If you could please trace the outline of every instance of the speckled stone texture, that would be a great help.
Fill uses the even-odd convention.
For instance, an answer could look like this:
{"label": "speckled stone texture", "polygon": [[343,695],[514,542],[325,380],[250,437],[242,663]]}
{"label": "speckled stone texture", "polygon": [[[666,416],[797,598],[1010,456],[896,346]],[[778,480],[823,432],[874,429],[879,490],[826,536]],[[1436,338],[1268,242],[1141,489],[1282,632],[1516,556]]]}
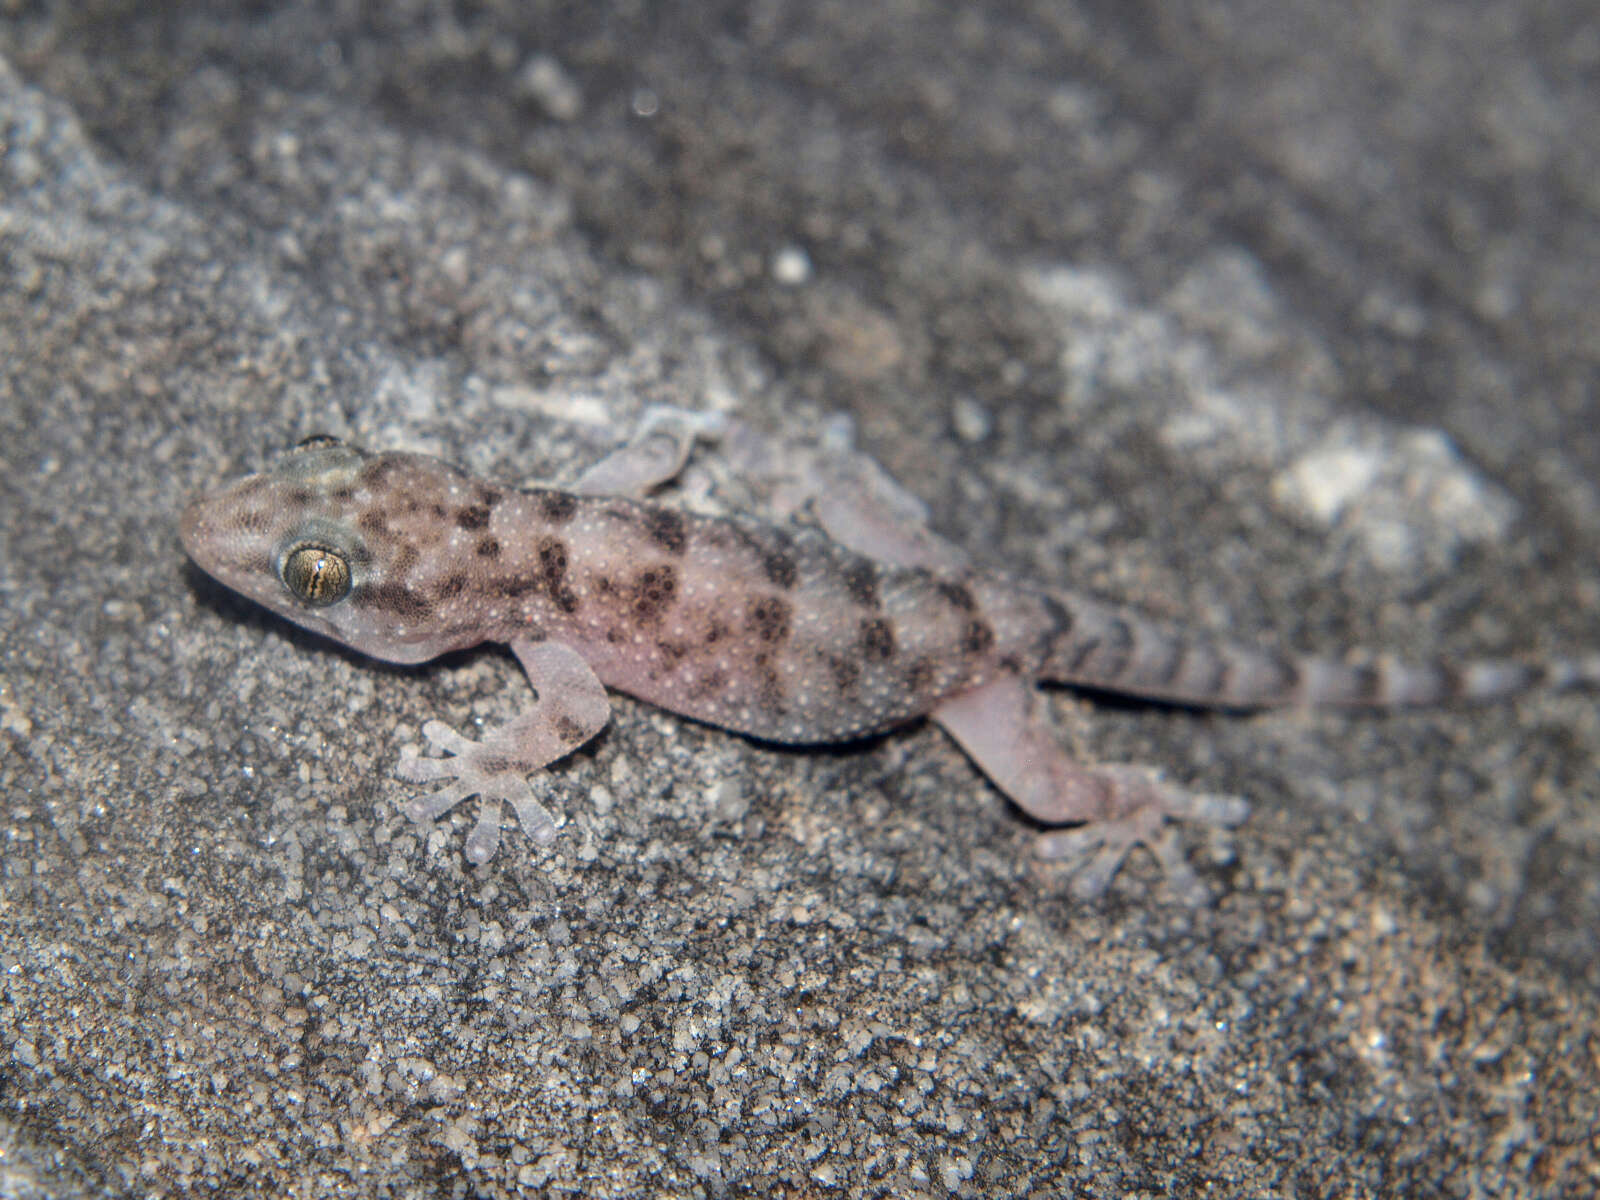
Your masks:
{"label": "speckled stone texture", "polygon": [[[1592,1196],[1600,1170],[1593,1106],[1600,1091],[1600,707],[1589,693],[1444,713],[1235,717],[1053,694],[1069,743],[1086,758],[1154,763],[1196,786],[1251,796],[1251,821],[1227,835],[1189,830],[1187,853],[1218,899],[1199,911],[1175,904],[1149,858],[1135,858],[1100,903],[1080,904],[1025,852],[1034,832],[935,730],[918,726],[854,747],[796,752],[758,744],[618,698],[612,727],[540,785],[564,828],[548,848],[515,833],[484,869],[463,859],[472,803],[430,832],[409,823],[392,765],[429,715],[467,731],[506,720],[527,698],[514,661],[495,650],[398,670],[334,649],[231,597],[186,563],[175,533],[183,497],[314,432],[439,454],[501,479],[573,479],[655,402],[732,410],[779,437],[804,438],[832,410],[984,565],[1106,595],[1209,630],[1322,653],[1360,644],[1409,655],[1591,650],[1600,642],[1600,439],[1593,422],[1600,338],[1600,22],[1592,4],[1037,4],[129,5],[0,3],[0,1196]],[[715,457],[698,459],[677,495],[700,507],[762,505]]]}

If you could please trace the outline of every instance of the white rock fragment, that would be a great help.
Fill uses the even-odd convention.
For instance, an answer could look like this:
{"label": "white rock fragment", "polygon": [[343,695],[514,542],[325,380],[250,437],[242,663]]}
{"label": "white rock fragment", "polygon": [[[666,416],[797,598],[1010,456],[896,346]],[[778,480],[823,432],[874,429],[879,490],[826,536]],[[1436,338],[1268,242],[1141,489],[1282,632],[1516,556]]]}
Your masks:
{"label": "white rock fragment", "polygon": [[1296,508],[1321,524],[1332,524],[1353,500],[1369,487],[1381,469],[1381,458],[1369,449],[1352,446],[1333,446],[1314,449],[1294,462],[1273,481],[1274,498],[1286,506]]}
{"label": "white rock fragment", "polygon": [[811,279],[813,271],[812,264],[806,251],[801,247],[791,244],[781,248],[774,254],[771,265],[772,276],[780,285],[794,287],[802,285]]}
{"label": "white rock fragment", "polygon": [[581,114],[583,105],[581,90],[570,75],[555,58],[547,54],[535,54],[526,62],[516,79],[516,91],[519,96],[535,101],[551,117],[560,121],[571,121]]}

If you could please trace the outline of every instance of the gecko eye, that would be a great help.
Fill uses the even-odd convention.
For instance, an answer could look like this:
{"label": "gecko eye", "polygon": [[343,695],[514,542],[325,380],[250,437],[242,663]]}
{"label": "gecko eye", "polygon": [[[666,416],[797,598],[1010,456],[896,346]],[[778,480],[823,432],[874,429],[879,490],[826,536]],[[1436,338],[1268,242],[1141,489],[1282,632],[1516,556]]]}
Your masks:
{"label": "gecko eye", "polygon": [[323,545],[308,543],[292,547],[283,558],[280,575],[284,584],[297,599],[311,606],[324,607],[341,601],[350,591],[351,575],[348,561],[342,554]]}

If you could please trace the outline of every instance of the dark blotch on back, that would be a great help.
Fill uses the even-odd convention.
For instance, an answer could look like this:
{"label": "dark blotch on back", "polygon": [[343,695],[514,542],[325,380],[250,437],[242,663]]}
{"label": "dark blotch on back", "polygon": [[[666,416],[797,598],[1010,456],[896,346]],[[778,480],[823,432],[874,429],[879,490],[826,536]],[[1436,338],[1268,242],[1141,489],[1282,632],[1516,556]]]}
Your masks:
{"label": "dark blotch on back", "polygon": [[476,553],[479,557],[492,559],[498,558],[501,552],[501,546],[498,540],[491,536],[485,536],[477,543]]}
{"label": "dark blotch on back", "polygon": [[575,611],[578,606],[578,597],[566,580],[569,559],[567,546],[561,539],[554,537],[545,537],[538,543],[539,579],[545,591],[561,610],[569,613]]}
{"label": "dark blotch on back", "polygon": [[634,579],[632,607],[634,615],[643,621],[657,618],[675,599],[677,584],[677,573],[671,565],[660,564],[640,571]]}
{"label": "dark blotch on back", "polygon": [[930,659],[921,658],[911,665],[906,674],[906,690],[915,696],[931,690],[937,671],[936,665]]}
{"label": "dark blotch on back", "polygon": [[860,677],[860,664],[855,658],[840,656],[830,657],[830,665],[837,687],[841,693],[851,694],[855,689]]}
{"label": "dark blotch on back", "polygon": [[848,563],[843,569],[842,578],[850,599],[859,606],[870,609],[876,609],[880,603],[877,565],[869,559],[857,558]]}
{"label": "dark blotch on back", "polygon": [[768,580],[775,586],[784,590],[793,589],[797,578],[797,569],[794,557],[787,549],[772,549],[763,554],[762,565]]}
{"label": "dark blotch on back", "polygon": [[881,660],[885,660],[893,656],[895,649],[895,636],[893,627],[889,620],[882,618],[869,618],[861,621],[859,628],[859,648],[866,657]]}
{"label": "dark blotch on back", "polygon": [[791,608],[787,602],[773,595],[754,599],[749,606],[749,628],[761,642],[775,643],[787,638],[790,628]]}
{"label": "dark blotch on back", "polygon": [[967,623],[963,633],[962,644],[963,651],[970,654],[982,654],[993,646],[995,639],[993,631],[989,624],[980,618],[974,616]]}
{"label": "dark blotch on back", "polygon": [[741,546],[756,559],[769,581],[775,586],[785,590],[793,587],[797,577],[797,570],[790,538],[781,530],[771,527],[739,522],[711,526],[708,532],[721,544]]}
{"label": "dark blotch on back", "polygon": [[560,524],[570,520],[578,506],[577,496],[559,491],[544,491],[538,493],[540,509],[545,519],[553,523]]}
{"label": "dark blotch on back", "polygon": [[959,583],[947,581],[940,581],[935,584],[936,591],[943,599],[957,609],[969,612],[974,610],[976,606],[973,596],[966,586]]}
{"label": "dark blotch on back", "polygon": [[548,537],[541,540],[537,548],[541,576],[548,585],[557,585],[563,581],[568,563],[568,554],[566,544],[558,538]]}
{"label": "dark blotch on back", "polygon": [[684,515],[672,509],[653,508],[644,510],[642,522],[647,535],[656,545],[674,555],[682,554],[687,540],[687,523]]}
{"label": "dark blotch on back", "polygon": [[488,508],[482,505],[474,505],[461,508],[457,511],[455,519],[458,526],[463,529],[471,531],[484,529],[488,524],[490,514]]}

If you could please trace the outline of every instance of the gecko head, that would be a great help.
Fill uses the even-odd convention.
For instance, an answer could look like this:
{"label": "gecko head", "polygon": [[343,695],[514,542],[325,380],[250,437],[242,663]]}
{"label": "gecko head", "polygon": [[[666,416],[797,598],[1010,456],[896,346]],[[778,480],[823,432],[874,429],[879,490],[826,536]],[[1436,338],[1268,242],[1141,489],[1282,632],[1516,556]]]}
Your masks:
{"label": "gecko head", "polygon": [[266,469],[192,497],[180,518],[180,537],[192,560],[220,582],[293,622],[377,658],[404,663],[420,662],[483,639],[461,620],[461,576],[449,567],[461,545],[460,526],[485,489],[454,468],[426,456],[398,453],[370,454],[326,436],[302,442]]}

